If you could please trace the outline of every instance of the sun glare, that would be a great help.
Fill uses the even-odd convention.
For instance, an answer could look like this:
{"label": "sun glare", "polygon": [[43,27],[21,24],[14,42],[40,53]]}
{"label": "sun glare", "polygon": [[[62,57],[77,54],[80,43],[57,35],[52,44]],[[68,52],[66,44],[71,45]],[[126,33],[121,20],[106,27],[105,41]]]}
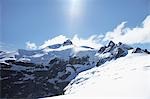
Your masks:
{"label": "sun glare", "polygon": [[81,15],[82,11],[82,2],[81,1],[83,0],[70,0],[70,13],[69,13],[72,20],[73,20],[77,18]]}
{"label": "sun glare", "polygon": [[70,30],[71,31],[75,33],[79,28],[77,28],[81,25],[79,24],[82,24],[84,17],[83,16],[85,11],[84,7],[83,3],[84,5],[84,0],[69,0],[69,3],[67,12],[67,16],[68,26]]}

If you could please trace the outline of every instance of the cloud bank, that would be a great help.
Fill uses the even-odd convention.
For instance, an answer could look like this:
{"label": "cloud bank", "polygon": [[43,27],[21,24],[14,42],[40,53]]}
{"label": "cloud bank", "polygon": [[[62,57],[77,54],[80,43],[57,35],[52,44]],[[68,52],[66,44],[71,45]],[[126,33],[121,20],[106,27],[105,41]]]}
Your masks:
{"label": "cloud bank", "polygon": [[99,35],[93,35],[86,39],[80,38],[79,39],[78,35],[75,35],[72,39],[73,44],[75,44],[77,46],[88,46],[93,48],[98,49],[103,45],[100,43],[103,37],[102,35],[97,36]]}
{"label": "cloud bank", "polygon": [[122,42],[128,44],[137,44],[150,43],[150,15],[148,16],[147,16],[145,20],[142,23],[140,27],[130,28],[129,28],[125,26],[126,22],[123,22],[119,25],[111,32],[107,32],[103,40],[104,41],[113,40],[111,41],[117,42],[115,43]]}
{"label": "cloud bank", "polygon": [[35,43],[27,42],[26,43],[26,48],[29,49],[33,49],[31,50],[38,49],[42,49],[48,46],[55,44],[61,44],[68,39],[70,39],[76,47],[77,46],[88,46],[97,49],[99,49],[105,41],[109,41],[111,40],[115,42],[115,43],[122,42],[128,44],[149,44],[150,42],[150,15],[148,16],[147,16],[140,26],[134,27],[136,28],[130,28],[126,26],[126,23],[128,22],[123,22],[120,24],[112,31],[105,33],[105,35],[93,35],[86,39],[78,37],[78,35],[75,35],[71,38],[69,38],[63,35],[60,35],[53,38],[45,41],[42,45],[38,46],[37,47]]}
{"label": "cloud bank", "polygon": [[31,43],[29,40],[27,43],[26,41],[26,48],[32,50],[36,50],[37,48],[36,44],[35,43]]}
{"label": "cloud bank", "polygon": [[40,47],[39,45],[39,49],[45,48],[46,47],[50,45],[59,44],[60,44],[67,40],[68,38],[67,37],[63,35],[58,35],[60,36],[57,36],[44,42]]}
{"label": "cloud bank", "polygon": [[100,40],[101,41],[103,36],[102,35],[96,36],[98,35],[93,35],[86,39],[84,39],[77,36],[79,35],[75,35],[71,38],[67,38],[67,37],[63,35],[59,35],[59,36],[53,38],[46,41],[40,46],[39,45],[39,49],[42,49],[48,46],[55,44],[61,44],[65,41],[69,39],[72,41],[75,46],[87,46],[97,49],[101,48],[99,47],[103,45],[100,44]]}

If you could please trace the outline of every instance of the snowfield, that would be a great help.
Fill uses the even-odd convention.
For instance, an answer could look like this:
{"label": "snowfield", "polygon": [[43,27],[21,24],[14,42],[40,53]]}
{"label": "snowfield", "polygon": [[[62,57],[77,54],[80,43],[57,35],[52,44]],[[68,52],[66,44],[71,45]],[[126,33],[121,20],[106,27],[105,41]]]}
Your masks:
{"label": "snowfield", "polygon": [[127,56],[116,59],[106,63],[98,67],[95,67],[89,70],[82,72],[73,80],[70,83],[65,89],[65,95],[53,97],[49,98],[51,99],[83,99],[81,98],[90,99],[88,98],[93,99],[93,98],[100,99],[132,99],[150,99],[150,55],[141,53],[135,53],[133,54],[128,54]]}

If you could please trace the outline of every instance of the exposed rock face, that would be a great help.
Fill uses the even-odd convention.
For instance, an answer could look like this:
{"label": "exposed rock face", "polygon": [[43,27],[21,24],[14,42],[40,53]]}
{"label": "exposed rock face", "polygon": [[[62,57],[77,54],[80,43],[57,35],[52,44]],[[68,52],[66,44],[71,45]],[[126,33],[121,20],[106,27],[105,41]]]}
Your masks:
{"label": "exposed rock face", "polygon": [[1,98],[37,98],[49,96],[59,95],[63,94],[64,91],[63,90],[68,84],[79,72],[77,72],[79,67],[78,68],[73,65],[80,64],[83,66],[89,62],[88,57],[79,58],[75,57],[71,57],[68,61],[62,60],[64,59],[55,58],[51,60],[50,59],[49,65],[45,66],[41,64],[37,64],[25,62],[18,61],[12,60],[8,60],[4,61],[7,63],[0,63],[1,67],[0,72],[1,70],[1,79],[0,77],[2,93],[1,94]]}
{"label": "exposed rock face", "polygon": [[1,94],[1,98],[36,98],[46,96],[51,96],[57,94],[63,94],[58,91],[62,90],[63,89],[58,89],[54,88],[57,87],[56,85],[50,82],[48,82],[48,78],[52,77],[51,76],[50,71],[51,70],[47,68],[41,65],[42,66],[36,66],[38,65],[34,64],[31,66],[30,67],[29,63],[17,62],[14,63],[21,63],[21,65],[19,64],[15,65],[17,64],[11,63],[10,62],[8,63],[12,65],[3,64],[1,63],[1,83],[1,88],[2,92]]}
{"label": "exposed rock face", "polygon": [[56,44],[48,46],[48,48],[53,49],[57,49],[63,46],[72,45],[73,44],[71,40],[67,39],[69,40],[67,40],[61,44]]}
{"label": "exposed rock face", "polygon": [[116,53],[115,57],[117,60],[117,58],[126,56],[128,54],[127,50],[125,50],[119,47],[120,48],[115,49],[117,50]]}
{"label": "exposed rock face", "polygon": [[94,48],[87,46],[80,46],[83,48],[94,49]]}
{"label": "exposed rock face", "polygon": [[150,52],[146,49],[144,50],[140,48],[135,48],[137,49],[134,49],[132,53],[143,53],[150,54]]}
{"label": "exposed rock face", "polygon": [[144,51],[145,53],[150,54],[150,53],[146,48]]}
{"label": "exposed rock face", "polygon": [[[117,44],[116,44],[112,41],[110,41],[108,45],[109,46],[105,46],[101,47],[99,51],[97,52],[100,53],[103,57],[104,55],[104,57],[100,59],[96,66],[99,66],[103,64],[107,61],[109,61],[113,59],[117,59],[117,58],[126,56],[128,54],[128,50],[132,48],[131,47],[127,47],[127,45],[125,45],[120,42]],[[108,54],[110,55],[107,55]]]}
{"label": "exposed rock face", "polygon": [[110,41],[108,45],[107,47],[106,45],[104,52],[102,53],[106,53],[112,51],[115,47],[116,46],[114,42],[112,41]]}
{"label": "exposed rock face", "polygon": [[70,45],[72,45],[73,44],[71,40],[67,39],[69,40],[66,40],[63,44],[63,46]]}
{"label": "exposed rock face", "polygon": [[115,43],[112,41],[110,41],[107,47],[111,47],[115,46]]}
{"label": "exposed rock face", "polygon": [[106,48],[106,46],[103,47],[102,46],[98,52],[99,53],[101,53],[99,54],[103,53]]}
{"label": "exposed rock face", "polygon": [[143,53],[143,50],[141,48],[137,48],[132,52],[135,53]]}

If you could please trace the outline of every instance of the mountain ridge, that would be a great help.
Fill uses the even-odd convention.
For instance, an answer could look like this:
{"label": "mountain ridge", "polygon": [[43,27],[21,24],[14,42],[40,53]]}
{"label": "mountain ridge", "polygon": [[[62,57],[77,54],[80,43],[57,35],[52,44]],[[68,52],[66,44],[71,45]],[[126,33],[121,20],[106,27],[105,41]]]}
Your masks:
{"label": "mountain ridge", "polygon": [[2,83],[2,92],[1,97],[4,98],[20,98],[24,97],[31,98],[40,98],[50,96],[55,96],[64,94],[64,89],[78,74],[82,72],[90,69],[96,66],[98,67],[107,62],[118,59],[118,58],[126,56],[129,52],[132,53],[137,53],[150,54],[149,50],[145,50],[138,48],[133,48],[127,45],[120,42],[120,43],[116,44],[112,41],[110,41],[107,45],[102,47],[98,50],[92,48],[87,46],[74,46],[74,44],[69,39],[62,43],[63,44],[58,44],[52,45],[40,50],[31,50],[31,51],[20,49],[17,51],[13,53],[6,53],[2,51],[0,53],[1,76],[0,80]]}

